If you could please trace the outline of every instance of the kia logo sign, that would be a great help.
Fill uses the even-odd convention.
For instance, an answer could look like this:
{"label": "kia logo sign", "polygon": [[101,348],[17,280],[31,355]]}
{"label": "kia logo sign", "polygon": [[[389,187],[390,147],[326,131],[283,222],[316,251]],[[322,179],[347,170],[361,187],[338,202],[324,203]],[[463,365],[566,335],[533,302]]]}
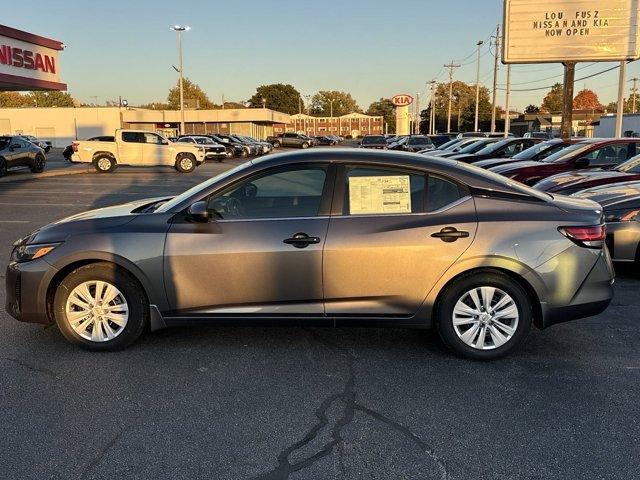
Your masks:
{"label": "kia logo sign", "polygon": [[405,94],[401,94],[393,96],[391,100],[391,101],[395,106],[399,107],[403,106],[407,106],[413,103],[413,99],[414,98],[409,95]]}

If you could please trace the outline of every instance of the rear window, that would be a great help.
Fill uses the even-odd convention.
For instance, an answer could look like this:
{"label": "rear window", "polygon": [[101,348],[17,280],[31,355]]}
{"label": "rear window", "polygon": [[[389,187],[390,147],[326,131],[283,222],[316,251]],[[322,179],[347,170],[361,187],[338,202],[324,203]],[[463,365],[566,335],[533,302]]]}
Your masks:
{"label": "rear window", "polygon": [[363,144],[375,144],[386,143],[385,137],[381,136],[365,136],[362,141]]}
{"label": "rear window", "polygon": [[432,144],[431,140],[427,137],[411,137],[408,141],[408,145],[430,145]]}

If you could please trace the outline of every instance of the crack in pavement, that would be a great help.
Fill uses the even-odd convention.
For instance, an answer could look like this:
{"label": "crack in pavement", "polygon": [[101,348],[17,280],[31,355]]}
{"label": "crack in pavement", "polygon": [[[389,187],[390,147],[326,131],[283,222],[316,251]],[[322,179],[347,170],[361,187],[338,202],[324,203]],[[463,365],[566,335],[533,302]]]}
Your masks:
{"label": "crack in pavement", "polygon": [[[447,480],[451,478],[444,461],[437,456],[429,445],[407,427],[355,401],[356,393],[354,389],[355,380],[354,369],[355,358],[348,349],[335,344],[324,338],[314,331],[309,329],[304,329],[318,342],[346,359],[347,371],[347,379],[342,392],[331,395],[324,400],[315,412],[318,421],[306,434],[302,439],[286,448],[277,456],[278,466],[268,472],[252,477],[252,480],[285,480],[293,473],[308,467],[317,461],[331,454],[337,446],[340,457],[340,466],[344,477],[343,452],[341,446],[343,445],[342,430],[353,421],[356,410],[379,422],[384,424],[401,434],[415,445],[437,465],[441,480]],[[343,413],[336,421],[331,430],[332,440],[326,443],[314,454],[292,463],[289,458],[292,454],[310,444],[329,423],[327,412],[336,402],[342,402],[344,406]]]}
{"label": "crack in pavement", "polygon": [[35,366],[27,363],[19,359],[8,357],[0,357],[0,360],[11,362],[32,371],[42,373],[55,378],[56,376],[55,372],[46,368]]}
{"label": "crack in pavement", "polygon": [[113,446],[119,441],[122,436],[134,427],[131,425],[124,428],[117,432],[115,436],[106,444],[100,449],[94,459],[89,462],[85,467],[80,475],[80,479],[86,478],[89,473],[99,465],[104,457]]}

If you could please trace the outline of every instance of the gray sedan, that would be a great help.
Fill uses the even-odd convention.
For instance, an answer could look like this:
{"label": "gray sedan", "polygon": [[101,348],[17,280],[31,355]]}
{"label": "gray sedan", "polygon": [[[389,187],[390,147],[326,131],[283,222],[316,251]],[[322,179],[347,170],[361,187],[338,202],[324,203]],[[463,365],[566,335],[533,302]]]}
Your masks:
{"label": "gray sedan", "polygon": [[544,194],[476,167],[414,154],[348,149],[324,150],[275,155],[246,163],[172,198],[159,198],[90,211],[50,224],[17,241],[6,273],[7,311],[22,322],[56,323],[67,340],[91,350],[112,350],[129,345],[148,328],[155,330],[169,326],[207,323],[346,326],[362,325],[436,329],[445,343],[459,355],[480,360],[503,356],[522,343],[532,324],[539,328],[600,313],[612,300],[613,271],[606,247],[602,208],[593,201]]}
{"label": "gray sedan", "polygon": [[20,136],[0,136],[0,177],[5,175],[8,169],[19,167],[29,167],[33,173],[40,173],[44,170],[46,163],[46,157],[43,149]]}

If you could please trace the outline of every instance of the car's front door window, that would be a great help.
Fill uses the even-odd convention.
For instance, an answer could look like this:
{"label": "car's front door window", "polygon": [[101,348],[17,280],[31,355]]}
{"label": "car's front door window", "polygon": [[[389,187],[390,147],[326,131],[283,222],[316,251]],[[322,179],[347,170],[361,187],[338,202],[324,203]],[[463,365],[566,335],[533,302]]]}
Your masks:
{"label": "car's front door window", "polygon": [[318,215],[326,178],[326,168],[319,166],[280,170],[253,177],[222,192],[212,195],[208,201],[208,208],[214,218],[230,220],[312,217]]}

